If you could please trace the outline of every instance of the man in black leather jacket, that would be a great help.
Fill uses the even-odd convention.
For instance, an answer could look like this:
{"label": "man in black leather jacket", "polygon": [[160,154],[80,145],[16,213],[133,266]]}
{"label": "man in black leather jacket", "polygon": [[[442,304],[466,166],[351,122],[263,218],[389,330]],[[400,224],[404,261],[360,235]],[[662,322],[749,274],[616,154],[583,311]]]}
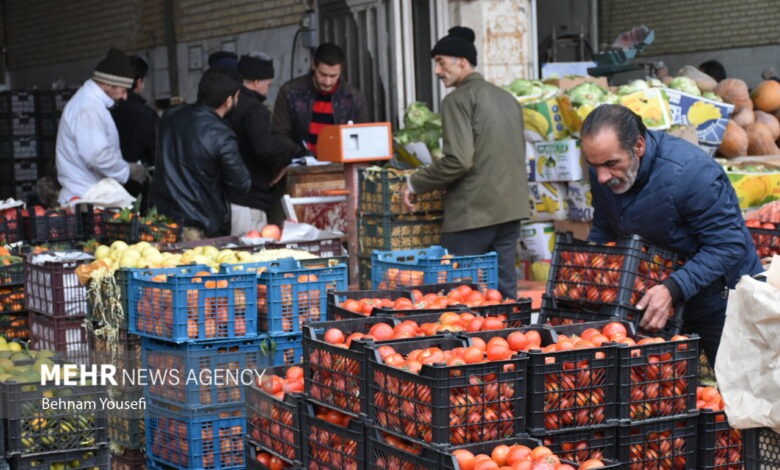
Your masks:
{"label": "man in black leather jacket", "polygon": [[195,104],[178,106],[167,111],[160,120],[156,147],[155,172],[150,193],[150,204],[184,227],[183,237],[186,241],[228,234],[229,229],[230,211],[227,193],[244,194],[249,191],[251,184],[250,175],[240,156],[236,135],[222,118],[235,106],[241,81],[240,74],[234,69],[219,67],[206,70],[198,86],[198,100]]}
{"label": "man in black leather jacket", "polygon": [[271,114],[264,103],[274,76],[273,60],[270,56],[260,53],[253,53],[241,56],[237,68],[243,79],[243,84],[240,91],[238,103],[228,118],[237,136],[241,156],[251,175],[252,181],[251,191],[245,195],[231,194],[231,235],[239,236],[251,230],[260,230],[267,222],[267,213],[278,198],[272,190],[274,181],[285,167],[290,164],[293,158],[301,156],[307,152],[301,146],[293,144],[272,133]]}

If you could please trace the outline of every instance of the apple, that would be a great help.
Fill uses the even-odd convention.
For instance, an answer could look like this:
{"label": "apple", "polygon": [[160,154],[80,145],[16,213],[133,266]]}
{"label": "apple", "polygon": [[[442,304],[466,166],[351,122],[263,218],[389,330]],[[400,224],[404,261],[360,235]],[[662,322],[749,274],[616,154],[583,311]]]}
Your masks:
{"label": "apple", "polygon": [[259,238],[261,237],[261,233],[259,231],[255,230],[250,230],[252,231],[248,231],[244,236],[244,237],[249,238]]}
{"label": "apple", "polygon": [[274,239],[278,241],[281,237],[281,231],[278,226],[273,224],[269,224],[264,227],[263,228],[260,233],[261,237]]}

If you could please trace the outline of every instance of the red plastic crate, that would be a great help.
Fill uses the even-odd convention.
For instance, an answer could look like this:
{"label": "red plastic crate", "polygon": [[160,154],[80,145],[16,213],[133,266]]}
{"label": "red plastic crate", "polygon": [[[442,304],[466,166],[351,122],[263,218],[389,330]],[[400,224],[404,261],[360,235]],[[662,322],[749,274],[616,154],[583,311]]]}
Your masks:
{"label": "red plastic crate", "polygon": [[84,323],[84,317],[53,318],[34,312],[29,312],[30,332],[30,348],[36,350],[45,349],[58,352],[66,360],[87,365],[90,361],[87,333]]}
{"label": "red plastic crate", "polygon": [[44,257],[49,255],[60,256],[60,252],[53,252],[36,255],[28,255],[24,262],[26,298],[26,306],[28,310],[50,316],[54,318],[77,317],[84,317],[87,313],[87,289],[81,285],[75,272],[76,267],[92,261],[92,257],[76,260],[44,261]]}

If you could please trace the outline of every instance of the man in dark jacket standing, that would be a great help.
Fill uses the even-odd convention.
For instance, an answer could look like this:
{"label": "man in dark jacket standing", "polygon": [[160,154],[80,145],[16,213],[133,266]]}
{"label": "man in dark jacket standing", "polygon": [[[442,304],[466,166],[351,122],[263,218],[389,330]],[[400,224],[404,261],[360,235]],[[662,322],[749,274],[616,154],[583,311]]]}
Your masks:
{"label": "man in dark jacket standing", "polygon": [[273,62],[271,57],[259,52],[241,56],[237,68],[243,79],[238,102],[229,119],[237,136],[241,156],[251,175],[252,181],[251,191],[244,195],[231,194],[231,235],[239,236],[250,230],[260,230],[267,222],[266,214],[275,201],[272,186],[280,172],[295,158],[304,154],[305,150],[298,145],[294,145],[272,133],[270,112],[264,103],[274,76]]}
{"label": "man in dark jacket standing", "polygon": [[225,235],[229,232],[230,212],[227,193],[244,194],[249,191],[251,184],[249,173],[241,158],[235,133],[222,118],[233,108],[238,98],[241,78],[236,70],[224,67],[215,67],[205,72],[198,86],[198,101],[194,104],[174,107],[164,114],[161,120],[158,133],[155,172],[150,191],[150,204],[157,207],[159,211],[183,226],[183,237],[185,241]]}
{"label": "man in dark jacket standing", "polygon": [[[145,85],[145,78],[148,72],[148,65],[144,59],[134,55],[128,57],[134,76],[133,86],[128,92],[126,100],[121,100],[112,108],[111,113],[118,131],[122,156],[125,161],[133,163],[140,163],[147,167],[154,164],[155,139],[156,127],[159,118],[156,112],[146,104],[146,100],[142,95]],[[142,192],[141,185],[131,180],[125,185],[129,192],[135,196]]]}
{"label": "man in dark jacket standing", "polygon": [[306,148],[311,154],[316,155],[316,144],[320,129],[329,124],[363,123],[368,121],[368,110],[362,93],[344,80],[342,76],[345,59],[343,51],[339,46],[329,43],[324,43],[317,48],[314,55],[311,73],[294,79],[284,84],[277,95],[273,115],[273,131],[287,141],[288,144]]}
{"label": "man in dark jacket standing", "polygon": [[442,102],[443,157],[432,164],[417,171],[409,179],[404,194],[405,206],[414,211],[409,194],[426,192],[436,189],[446,189],[441,244],[453,254],[463,256],[496,251],[499,259],[499,290],[507,298],[517,298],[516,251],[521,219],[530,217],[528,179],[525,165],[522,109],[509,93],[486,81],[474,68],[477,63],[477,53],[474,43],[474,33],[470,28],[455,26],[436,44],[431,53],[435,63],[435,73],[447,87],[456,87]]}
{"label": "man in dark jacket standing", "polygon": [[612,241],[619,236],[637,234],[653,243],[668,247],[687,259],[684,265],[661,284],[651,287],[637,304],[637,308],[644,311],[641,326],[651,330],[663,328],[674,305],[685,301],[684,331],[700,334],[701,343],[710,363],[714,365],[725,317],[727,289],[734,287],[741,276],[759,273],[762,269],[751,237],[744,222],[735,192],[722,168],[707,154],[696,146],[665,133],[647,130],[640,117],[627,108],[616,105],[601,105],[589,115],[582,127],[582,153],[591,167],[590,174],[594,211],[593,227],[588,239],[601,243]]}

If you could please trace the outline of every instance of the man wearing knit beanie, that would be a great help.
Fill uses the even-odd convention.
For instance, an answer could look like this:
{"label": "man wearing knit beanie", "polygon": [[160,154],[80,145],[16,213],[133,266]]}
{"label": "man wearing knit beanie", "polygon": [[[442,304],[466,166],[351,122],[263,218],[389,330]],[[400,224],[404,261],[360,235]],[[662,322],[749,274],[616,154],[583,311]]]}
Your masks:
{"label": "man wearing knit beanie", "polygon": [[453,254],[458,256],[497,252],[499,260],[499,290],[506,298],[517,298],[515,255],[521,219],[530,217],[529,190],[525,164],[522,109],[512,95],[487,81],[475,70],[477,59],[474,31],[467,27],[455,26],[449,30],[449,34],[436,43],[431,54],[435,64],[435,74],[446,86],[456,88],[443,101],[441,107],[443,131],[443,157],[432,164],[417,171],[408,178],[403,197],[407,210],[414,211],[413,195],[437,189],[446,189],[441,244]]}
{"label": "man wearing knit beanie", "polygon": [[57,133],[56,154],[56,163],[59,182],[62,187],[59,197],[60,204],[79,198],[92,186],[104,178],[112,178],[125,185],[130,179],[140,183],[146,182],[150,176],[142,164],[124,162],[121,153],[117,129],[109,111],[116,101],[126,99],[128,90],[133,84],[133,72],[128,57],[120,50],[111,48],[105,58],[98,63],[91,78],[86,81],[64,108]]}
{"label": "man wearing knit beanie", "polygon": [[230,118],[231,124],[237,135],[241,156],[251,175],[252,183],[250,193],[241,195],[231,193],[231,235],[240,236],[251,230],[260,230],[267,222],[267,213],[278,198],[274,195],[273,187],[280,173],[294,158],[302,155],[305,151],[299,146],[292,145],[272,133],[271,115],[264,103],[274,76],[273,59],[264,53],[257,52],[240,56],[237,68],[243,79],[238,102]]}

